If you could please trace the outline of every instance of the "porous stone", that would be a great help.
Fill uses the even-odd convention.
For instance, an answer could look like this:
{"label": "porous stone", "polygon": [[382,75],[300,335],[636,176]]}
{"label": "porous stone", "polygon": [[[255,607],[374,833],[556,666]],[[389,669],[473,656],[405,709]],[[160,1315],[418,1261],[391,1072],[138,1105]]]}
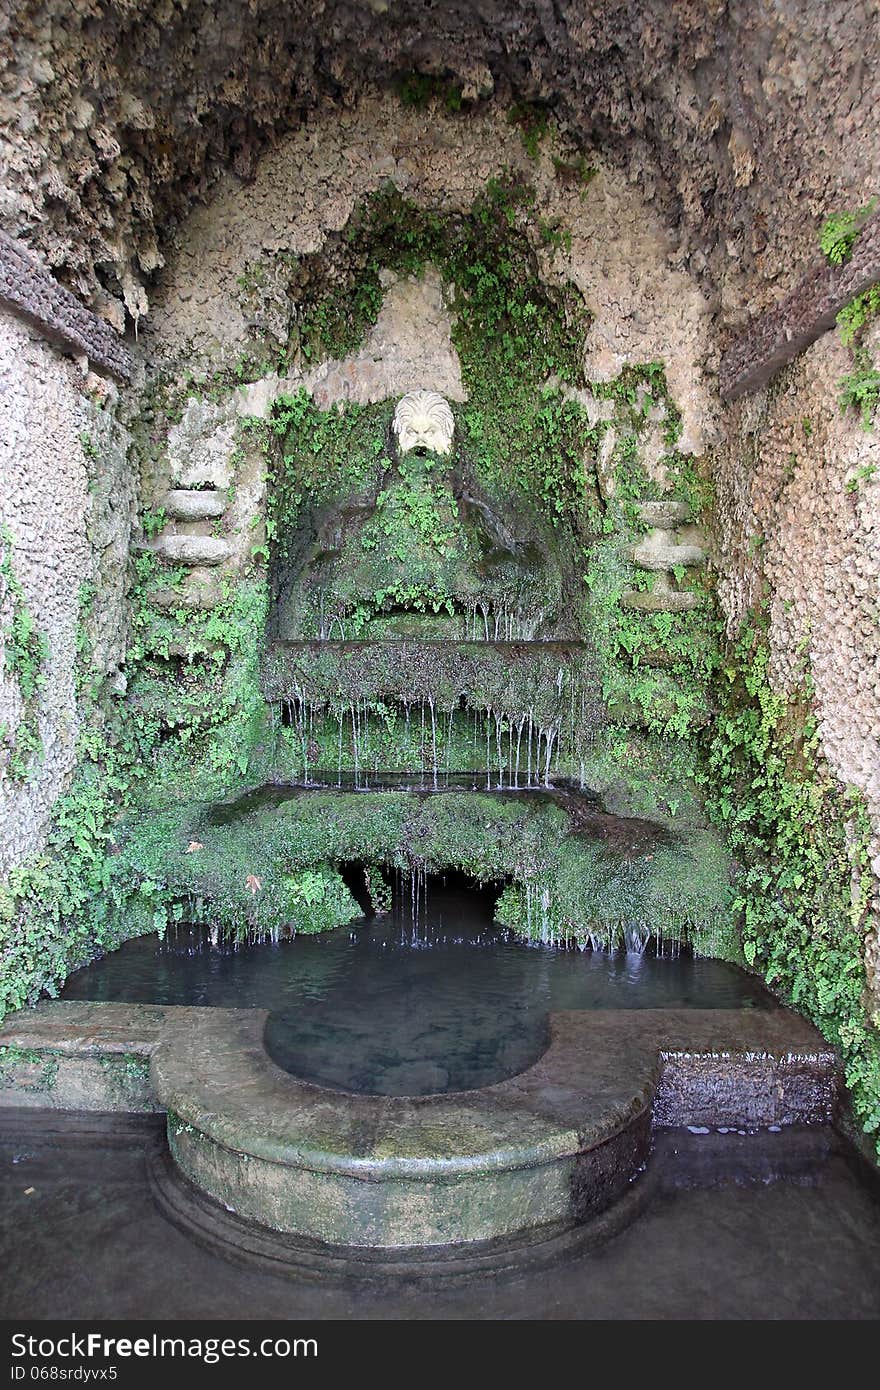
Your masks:
{"label": "porous stone", "polygon": [[392,275],[386,276],[381,309],[361,348],[344,361],[332,361],[304,374],[303,383],[321,409],[345,401],[367,404],[412,392],[427,383],[439,394],[457,402],[467,399],[458,355],[451,338],[453,318],[439,272],[428,266],[421,276],[399,279]]}
{"label": "porous stone", "polygon": [[[839,380],[851,367],[851,355],[834,334],[827,334],[784,370],[772,388],[741,399],[730,408],[728,440],[715,453],[714,472],[717,499],[719,596],[733,634],[767,592],[769,596],[770,675],[775,689],[799,699],[806,676],[810,676],[822,751],[839,780],[863,793],[874,829],[871,857],[880,852],[880,628],[876,620],[876,596],[880,589],[880,443],[876,431],[861,430],[857,412],[840,413]],[[872,1008],[880,1010],[880,888],[875,883],[865,944]],[[864,344],[875,360],[880,352],[880,332],[875,328]]]}
{"label": "porous stone", "polygon": [[190,490],[174,489],[166,493],[161,505],[170,519],[187,522],[221,518],[226,508],[227,492],[214,489]]}
{"label": "porous stone", "polygon": [[[867,201],[876,180],[879,39],[871,0],[831,9],[800,0],[786,6],[675,5],[656,0],[611,9],[597,0],[555,9],[539,1],[488,0],[479,6],[434,5],[427,37],[422,4],[328,0],[318,25],[306,0],[225,0],[221,7],[198,0],[180,9],[145,3],[132,25],[130,7],[115,0],[95,15],[88,7],[11,1],[13,43],[3,53],[5,105],[0,113],[4,169],[2,219],[13,236],[24,229],[65,282],[106,298],[106,283],[133,314],[144,314],[147,282],[168,252],[162,232],[203,198],[220,169],[251,182],[264,157],[307,117],[333,102],[345,135],[357,97],[369,81],[387,82],[402,72],[444,72],[460,88],[467,115],[493,89],[509,101],[540,101],[576,132],[600,131],[611,160],[678,235],[669,239],[669,257],[710,282],[726,314],[738,321],[772,303],[797,280],[813,246],[816,222],[826,211]],[[378,177],[406,188],[419,181],[411,146],[379,144],[369,157]],[[563,157],[554,176],[580,198],[593,153]],[[441,97],[425,112],[426,140],[448,115]],[[324,191],[336,226],[346,221],[346,195]],[[491,169],[491,144],[475,150],[478,167]],[[315,148],[314,165],[323,174],[327,148]],[[308,183],[297,194],[307,207],[316,185]],[[440,183],[448,173],[434,152]],[[281,239],[270,224],[265,245]],[[602,199],[593,182],[586,197]]]}
{"label": "porous stone", "polygon": [[[539,162],[530,159],[505,108],[479,107],[461,121],[443,109],[404,107],[394,97],[366,92],[340,122],[337,110],[320,111],[264,155],[247,186],[232,178],[222,181],[210,206],[196,209],[164,248],[166,264],[153,290],[150,316],[140,330],[151,365],[179,372],[233,368],[253,346],[254,324],[242,309],[239,281],[255,263],[271,269],[278,258],[307,255],[325,248],[331,230],[345,225],[359,201],[392,181],[407,194],[416,204],[448,215],[469,210],[490,179],[511,171],[535,186],[535,213],[548,224],[560,223],[571,236],[570,249],[561,246],[541,260],[548,280],[572,279],[596,318],[584,346],[587,378],[606,381],[626,363],[665,360],[670,388],[683,416],[682,449],[701,451],[714,435],[717,410],[702,364],[712,357],[710,303],[680,265],[670,264],[668,234],[636,190],[607,160],[596,157],[597,175],[585,186],[559,177],[556,163],[578,155],[561,135],[549,135]],[[236,393],[241,413],[265,413],[275,396],[305,387],[323,409],[341,401],[367,402],[390,399],[421,386],[431,386],[453,402],[467,397],[450,337],[455,307],[430,267],[420,282],[386,277],[384,304],[362,347],[344,362],[300,363],[281,380],[271,376]]]}
{"label": "porous stone", "polygon": [[[125,594],[135,489],[127,459],[128,435],[117,421],[116,402],[109,398],[100,409],[90,398],[77,367],[20,320],[0,309],[0,521],[11,537],[11,562],[28,610],[49,644],[37,701],[37,724],[43,747],[42,757],[33,759],[24,782],[10,777],[4,748],[0,748],[0,873],[42,848],[54,801],[66,789],[76,761],[78,663],[86,662],[90,679],[114,681],[124,657],[126,634]],[[0,725],[12,739],[25,711],[15,674],[5,668],[0,654]],[[12,618],[12,594],[0,585],[0,633]],[[84,590],[92,595],[84,612],[81,597]]]}

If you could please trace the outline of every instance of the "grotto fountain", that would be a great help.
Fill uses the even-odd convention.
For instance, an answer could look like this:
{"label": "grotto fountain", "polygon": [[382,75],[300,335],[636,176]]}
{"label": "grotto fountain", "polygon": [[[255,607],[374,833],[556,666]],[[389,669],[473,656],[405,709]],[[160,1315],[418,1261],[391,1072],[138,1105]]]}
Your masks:
{"label": "grotto fountain", "polygon": [[[0,475],[0,787],[9,813],[0,822],[0,1147],[10,1184],[9,1247],[41,1239],[18,1199],[14,1168],[66,1159],[83,1194],[112,1183],[119,1224],[142,1228],[145,1268],[159,1270],[166,1240],[193,1288],[218,1281],[227,1310],[242,1293],[230,1262],[241,1261],[276,1310],[333,1284],[330,1307],[410,1309],[405,1279],[442,1289],[443,1308],[468,1310],[457,1290],[493,1274],[485,1311],[522,1317],[515,1280],[582,1317],[578,1288],[597,1298],[596,1245],[630,1278],[673,1206],[659,1264],[717,1211],[732,1213],[722,1259],[749,1266],[731,1234],[762,1203],[781,1251],[810,1250],[810,1192],[825,1185],[847,1218],[823,1217],[822,1240],[848,1271],[861,1255],[839,1233],[878,1219],[857,1132],[876,1123],[875,955],[876,785],[867,608],[876,487],[871,451],[829,385],[842,351],[855,376],[872,339],[877,223],[866,192],[821,265],[788,223],[772,245],[754,177],[760,142],[733,98],[722,124],[724,247],[691,183],[691,138],[678,131],[679,193],[665,152],[648,177],[641,134],[582,140],[573,91],[521,95],[522,72],[489,54],[485,73],[454,40],[442,72],[423,55],[341,97],[342,58],[314,59],[318,84],[269,136],[215,131],[197,151],[166,129],[153,154],[172,186],[153,229],[144,187],[115,185],[99,236],[88,199],[0,241],[0,344],[23,401],[46,385],[45,440],[14,414],[12,487]],[[130,185],[155,142],[147,106],[128,95],[95,148],[121,148]],[[829,321],[865,296],[865,316],[832,348]],[[85,98],[71,102],[70,148],[93,126]],[[75,258],[63,250],[65,217],[87,227]],[[834,632],[845,626],[860,646],[855,675]],[[677,105],[710,116],[699,81]],[[815,551],[811,517],[838,559],[840,572]],[[191,156],[203,185],[167,170]],[[99,1242],[97,1216],[83,1203],[83,1228]],[[394,28],[372,5],[364,30]],[[120,1307],[108,1274],[100,1306]]]}
{"label": "grotto fountain", "polygon": [[[246,940],[226,1010],[215,982],[159,984],[154,946],[145,977],[128,968],[131,949],[75,975],[49,1017],[98,1039],[107,1026],[130,1031],[128,1049],[150,1053],[149,1091],[166,1111],[171,1160],[156,1158],[153,1178],[162,1207],[197,1235],[300,1267],[304,1241],[416,1260],[422,1252],[458,1270],[506,1261],[523,1241],[553,1250],[571,1229],[620,1206],[648,1159],[654,1126],[822,1124],[834,1108],[836,1058],[805,1025],[733,977],[657,988],[682,946],[716,931],[727,903],[724,847],[695,815],[685,828],[607,810],[586,777],[611,715],[589,606],[578,600],[577,565],[591,550],[530,505],[526,488],[500,485],[458,441],[453,408],[437,391],[419,387],[371,412],[334,411],[341,438],[335,473],[321,451],[310,483],[297,472],[315,405],[304,395],[281,401],[273,422],[280,438],[277,522],[267,577],[267,613],[255,693],[257,735],[241,792],[201,802],[164,793],[164,833],[155,803],[119,837],[121,858],[175,894],[169,945],[183,952],[200,917],[209,924],[215,950],[224,927]],[[499,923],[543,949],[657,954],[630,990],[607,988],[576,954],[546,994],[537,983],[548,967],[522,946],[512,956],[525,974],[518,994],[497,937]],[[666,566],[703,561],[684,502],[664,498],[635,503],[632,523],[646,529],[645,567],[671,542]],[[451,905],[455,950],[438,950],[434,901],[449,873],[499,887],[489,939],[473,935],[468,906]],[[245,944],[268,936],[303,969],[284,979],[269,1017],[247,985],[246,952],[258,963],[268,948]],[[544,1008],[525,1037],[505,1039],[499,1009],[467,989],[470,973],[494,999],[503,980],[522,1010],[540,993]],[[159,673],[131,684],[133,701],[162,698],[167,726],[170,681],[192,700],[188,675],[166,648],[155,656]],[[172,515],[187,519],[216,512],[215,493],[175,489],[167,499]],[[422,1031],[393,1040],[387,1016],[408,991]],[[296,935],[335,928],[343,950],[306,953]],[[434,953],[424,981],[400,963],[417,948]],[[674,680],[661,670],[650,696],[672,707]],[[646,714],[624,701],[613,717],[639,726]],[[380,946],[378,985],[359,945]],[[701,623],[702,590],[680,583],[675,595],[695,595],[694,622]],[[457,1070],[446,1037],[452,1027],[466,1046]],[[143,1104],[143,1078],[135,1067],[128,1104]],[[162,534],[146,554],[185,552]],[[340,1005],[334,972],[355,972]],[[374,926],[344,933],[365,909]],[[366,1021],[354,1022],[358,998],[366,992]],[[452,1018],[432,998],[450,991]],[[159,948],[170,980],[175,961]],[[254,786],[254,765],[271,774]]]}

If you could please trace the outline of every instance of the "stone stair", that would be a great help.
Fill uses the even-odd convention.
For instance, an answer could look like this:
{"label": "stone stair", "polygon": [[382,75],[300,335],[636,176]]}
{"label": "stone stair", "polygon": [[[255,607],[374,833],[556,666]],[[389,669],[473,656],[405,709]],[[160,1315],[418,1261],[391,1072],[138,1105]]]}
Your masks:
{"label": "stone stair", "polygon": [[173,488],[166,493],[159,505],[168,519],[161,533],[147,548],[169,564],[186,567],[190,572],[178,588],[159,587],[150,592],[148,600],[152,607],[165,611],[179,609],[207,611],[217,606],[222,598],[222,588],[216,570],[233,559],[233,549],[228,540],[211,533],[208,528],[225,516],[229,502],[226,489],[197,489]]}
{"label": "stone stair", "polygon": [[647,532],[632,549],[629,556],[636,567],[657,576],[651,590],[627,589],[620,600],[626,609],[641,612],[682,612],[698,608],[703,602],[703,594],[699,591],[679,588],[676,570],[701,568],[706,564],[707,556],[703,531],[691,521],[689,509],[685,503],[675,500],[645,500],[637,504],[638,517],[648,528]]}

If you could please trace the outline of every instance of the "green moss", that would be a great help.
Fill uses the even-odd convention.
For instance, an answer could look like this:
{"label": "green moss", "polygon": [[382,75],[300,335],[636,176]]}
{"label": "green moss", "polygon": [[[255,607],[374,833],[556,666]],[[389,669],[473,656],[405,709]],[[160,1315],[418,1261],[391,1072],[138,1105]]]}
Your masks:
{"label": "green moss", "polygon": [[270,792],[199,815],[190,806],[131,826],[121,850],[127,871],[155,884],[191,918],[211,920],[228,933],[247,937],[276,935],[285,927],[306,931],[322,930],[361,915],[333,866],[356,860],[420,875],[455,868],[482,882],[512,882],[503,910],[507,923],[535,939],[618,944],[627,930],[666,939],[718,933],[730,914],[721,849],[711,837],[651,837],[627,852],[611,851],[599,840],[577,832],[565,809],[553,800],[451,792],[428,796],[401,793],[308,793],[280,800]]}
{"label": "green moss", "polygon": [[134,1102],[142,1102],[144,1093],[150,1094],[150,1058],[132,1053],[100,1056],[99,1063],[104,1080],[106,1099],[122,1107]]}
{"label": "green moss", "polygon": [[5,1045],[0,1047],[0,1087],[47,1093],[52,1091],[56,1083],[59,1064],[58,1056],[43,1050],[24,1049],[16,1046]]}

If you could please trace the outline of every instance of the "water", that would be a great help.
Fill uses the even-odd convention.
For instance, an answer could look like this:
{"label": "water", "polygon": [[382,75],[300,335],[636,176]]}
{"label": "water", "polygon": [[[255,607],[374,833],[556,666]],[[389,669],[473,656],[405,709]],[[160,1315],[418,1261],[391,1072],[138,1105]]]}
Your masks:
{"label": "water", "polygon": [[[794,1165],[786,1157],[796,1135],[775,1135],[778,1167],[757,1163],[754,1176],[729,1177],[723,1155],[747,1144],[733,1136],[660,1136],[651,1164],[669,1176],[633,1225],[599,1248],[563,1255],[548,1269],[516,1268],[424,1291],[417,1279],[392,1279],[375,1270],[363,1276],[298,1274],[289,1278],[206,1249],[165,1220],[148,1191],[144,1145],[161,1141],[162,1119],[154,1120],[155,1136],[121,1142],[117,1118],[27,1112],[7,1115],[0,1136],[0,1249],[3,1253],[0,1316],[29,1323],[35,1319],[372,1319],[387,1320],[870,1319],[880,1318],[880,1200],[844,1155],[832,1152],[827,1161]],[[715,1177],[692,1159],[712,1148]]]}
{"label": "water", "polygon": [[572,951],[527,944],[492,921],[492,894],[432,883],[426,898],[410,899],[408,879],[405,892],[395,895],[395,914],[315,936],[222,950],[189,932],[161,944],[156,936],[141,937],[71,976],[62,998],[268,1009],[267,1048],[278,1065],[309,1081],[350,1091],[391,1095],[416,1095],[479,1088],[518,1073],[530,1066],[547,1046],[547,1013],[562,1009],[719,1008],[773,1005],[760,983],[730,965],[685,954],[666,960],[647,953]]}

